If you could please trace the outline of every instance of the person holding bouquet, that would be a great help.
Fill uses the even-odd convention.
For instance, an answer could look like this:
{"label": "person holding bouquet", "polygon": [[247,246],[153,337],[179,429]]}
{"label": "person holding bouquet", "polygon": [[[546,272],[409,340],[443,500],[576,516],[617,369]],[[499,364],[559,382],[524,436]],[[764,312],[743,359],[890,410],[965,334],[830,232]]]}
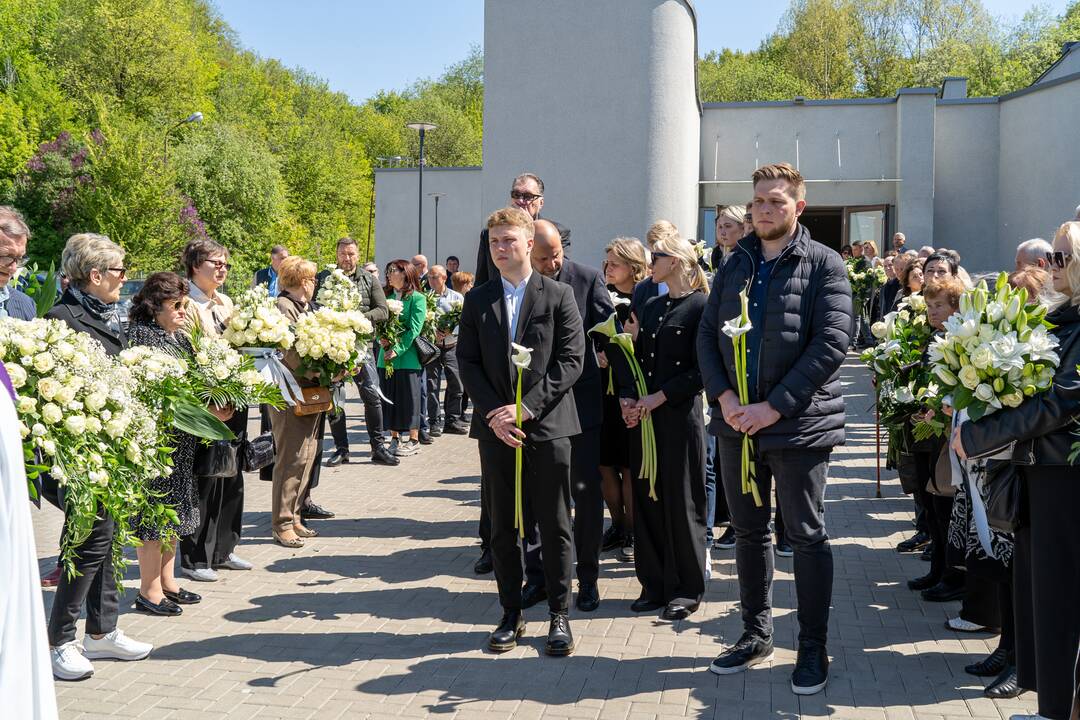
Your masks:
{"label": "person holding bouquet", "polygon": [[[465,297],[449,287],[447,269],[440,265],[433,265],[427,275],[431,291],[436,299],[436,342],[441,351],[440,357],[426,368],[426,390],[433,434],[442,432],[461,435],[467,434],[468,428],[463,419],[462,400],[462,389],[456,357],[457,323]],[[440,403],[439,393],[444,376],[446,380],[445,395]]]}
{"label": "person holding bouquet", "polygon": [[[392,402],[384,404],[384,423],[391,432],[391,452],[399,456],[411,456],[419,451],[420,406],[421,390],[420,378],[422,369],[414,342],[423,328],[427,311],[427,303],[421,288],[416,267],[404,259],[390,261],[386,268],[387,284],[384,289],[387,299],[402,303],[399,322],[402,329],[396,338],[380,338],[380,347],[377,365],[380,370],[383,393]],[[403,434],[407,436],[407,440],[400,439]]]}
{"label": "person holding bouquet", "polygon": [[1019,687],[1037,691],[1039,717],[1055,720],[1068,720],[1073,692],[1073,670],[1080,641],[1080,535],[1076,531],[1076,514],[1080,504],[1080,485],[1077,468],[1070,461],[1080,403],[1080,222],[1072,221],[1060,226],[1048,257],[1054,290],[1067,299],[1045,316],[1057,341],[1060,361],[1048,390],[1028,396],[1018,407],[1005,407],[961,426],[953,433],[952,446],[961,459],[991,455],[1015,441],[1012,458],[1018,470],[1021,496],[1019,523],[1015,536],[1013,571],[1017,677]]}
{"label": "person holding bouquet", "polygon": [[[154,646],[128,638],[117,626],[119,594],[111,556],[115,524],[110,515],[101,512],[89,535],[76,552],[74,563],[76,575],[61,574],[52,606],[48,628],[54,676],[64,680],[79,680],[94,673],[90,659],[107,658],[138,661],[149,655]],[[128,343],[116,310],[126,273],[124,250],[104,235],[81,233],[68,238],[61,257],[61,266],[71,283],[58,303],[46,314],[47,318],[63,321],[76,331],[84,332],[100,342],[109,355],[117,355]],[[76,641],[76,622],[86,604],[86,635],[81,648]],[[44,493],[63,505],[56,479],[46,477]]]}
{"label": "person holding bouquet", "polygon": [[[636,428],[645,416],[652,416],[656,442],[656,478],[641,478],[642,434],[633,432],[630,444],[633,493],[635,571],[643,590],[631,607],[634,612],[646,612],[664,608],[661,617],[669,621],[684,619],[697,610],[705,591],[706,548],[703,542],[706,530],[705,461],[706,447],[701,375],[695,359],[698,327],[707,301],[707,279],[697,260],[696,248],[687,241],[676,235],[658,239],[651,250],[652,279],[667,286],[667,292],[647,300],[639,310],[623,326],[634,340],[634,356],[640,366],[647,394],[640,396],[632,380],[619,371],[619,394],[623,419],[628,427]],[[617,371],[625,365],[613,363]],[[608,356],[616,351],[609,345]]]}

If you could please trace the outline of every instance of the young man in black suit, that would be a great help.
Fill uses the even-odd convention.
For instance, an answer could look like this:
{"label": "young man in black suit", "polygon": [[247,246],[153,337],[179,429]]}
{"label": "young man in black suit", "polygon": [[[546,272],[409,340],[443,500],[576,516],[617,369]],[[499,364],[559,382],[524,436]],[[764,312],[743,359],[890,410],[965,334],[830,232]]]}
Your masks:
{"label": "young man in black suit", "polygon": [[[587,339],[582,374],[572,388],[581,432],[571,438],[571,490],[574,503],[574,534],[578,583],[577,608],[586,612],[596,610],[600,602],[597,584],[603,530],[604,508],[599,468],[601,439],[600,433],[603,417],[603,384],[594,341]],[[550,221],[539,219],[535,221],[534,242],[531,257],[533,269],[546,277],[571,286],[584,329],[605,321],[615,311],[601,274],[597,270],[566,259],[559,229]],[[523,590],[523,604],[526,608],[544,598],[541,552],[534,539],[530,538],[529,547],[536,550],[526,554],[526,586]],[[530,525],[527,534],[535,529]]]}
{"label": "young man in black suit", "polygon": [[[534,220],[520,208],[505,208],[488,217],[490,253],[501,275],[467,293],[459,326],[458,357],[462,381],[475,406],[470,436],[477,439],[483,479],[482,502],[487,508],[491,523],[491,551],[504,616],[487,644],[495,652],[511,650],[525,629],[522,614],[522,571],[515,517],[515,448],[524,446],[523,491],[539,527],[551,621],[545,650],[550,655],[570,655],[575,647],[568,619],[572,567],[570,516],[569,518],[571,437],[581,431],[571,390],[581,373],[585,340],[572,288],[531,271],[530,258],[534,233]],[[531,361],[522,376],[523,428],[516,428],[515,392],[517,373],[511,360],[511,341],[532,349]]]}

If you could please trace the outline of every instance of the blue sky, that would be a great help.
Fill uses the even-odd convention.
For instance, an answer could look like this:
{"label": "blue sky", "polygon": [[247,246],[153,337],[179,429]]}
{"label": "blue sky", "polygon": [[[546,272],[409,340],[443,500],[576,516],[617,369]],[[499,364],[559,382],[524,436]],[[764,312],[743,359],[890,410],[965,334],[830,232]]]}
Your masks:
{"label": "blue sky", "polygon": [[[222,17],[235,30],[242,45],[265,57],[277,58],[289,66],[300,66],[327,80],[332,88],[346,93],[358,103],[382,89],[402,89],[418,78],[438,76],[446,66],[465,58],[471,45],[483,45],[483,0],[213,0]],[[699,18],[699,52],[728,47],[746,50],[756,48],[764,37],[774,31],[790,0],[694,0]],[[1017,19],[1034,3],[1024,0],[982,0],[990,12],[1009,21]],[[1063,12],[1069,0],[1042,0],[1053,13]]]}

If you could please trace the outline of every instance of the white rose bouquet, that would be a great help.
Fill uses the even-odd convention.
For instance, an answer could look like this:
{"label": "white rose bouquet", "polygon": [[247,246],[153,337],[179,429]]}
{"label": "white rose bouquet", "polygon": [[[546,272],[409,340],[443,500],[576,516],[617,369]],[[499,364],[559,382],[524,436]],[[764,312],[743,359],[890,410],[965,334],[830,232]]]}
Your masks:
{"label": "white rose bouquet", "polygon": [[449,310],[443,310],[439,309],[436,311],[435,326],[436,330],[447,333],[452,333],[457,327],[460,321],[463,306],[463,302],[453,302]]}
{"label": "white rose bouquet", "polygon": [[335,265],[327,265],[328,274],[321,283],[315,299],[319,306],[342,312],[359,309],[362,297],[355,284],[344,272]]}
{"label": "white rose bouquet", "polygon": [[[131,532],[130,522],[135,516],[166,534],[177,521],[175,511],[157,501],[145,484],[151,479],[171,473],[171,448],[158,410],[142,399],[148,391],[130,367],[106,354],[102,346],[87,334],[76,332],[60,321],[40,319],[26,322],[9,318],[0,320],[0,360],[4,361],[18,396],[16,404],[29,478],[34,479],[47,472],[60,485],[68,521],[61,542],[61,559],[70,575],[74,573],[73,560],[102,512],[116,520],[117,533],[111,550],[118,583],[123,577],[123,546],[140,544]],[[144,378],[163,379],[175,371],[175,365],[162,361],[145,368]]]}
{"label": "white rose bouquet", "polygon": [[[404,307],[403,301],[387,297],[387,304],[389,315],[387,320],[379,322],[377,329],[377,337],[384,348],[396,346],[404,330],[401,318]],[[385,372],[387,377],[391,377],[393,373],[392,363],[385,363]]]}
{"label": "white rose bouquet", "polygon": [[270,298],[266,286],[260,285],[249,289],[242,293],[235,305],[233,313],[226,324],[223,337],[234,346],[240,348],[268,348],[286,350],[292,346],[294,337],[287,320],[277,307],[274,299]]}
{"label": "white rose bouquet", "polygon": [[277,385],[266,380],[255,368],[253,357],[239,353],[227,339],[206,335],[195,326],[189,337],[194,352],[188,361],[189,371],[187,379],[193,394],[205,403],[223,407],[241,408],[264,403],[276,408],[284,407],[284,401],[281,391]]}
{"label": "white rose bouquet", "polygon": [[293,348],[301,359],[300,371],[304,373],[318,373],[320,385],[330,386],[336,377],[353,370],[362,363],[372,339],[374,330],[372,323],[364,314],[357,310],[337,311],[326,306],[300,315],[294,329],[296,339]]}
{"label": "white rose bouquet", "polygon": [[1058,340],[1048,332],[1049,325],[1045,319],[1047,308],[1037,303],[1029,304],[1026,288],[1014,289],[1009,286],[1006,273],[1000,273],[992,295],[983,281],[960,297],[960,311],[945,322],[945,335],[935,338],[929,347],[933,374],[940,383],[944,402],[959,410],[966,410],[969,418],[976,420],[1003,407],[1017,407],[1026,398],[1049,389],[1060,361],[1057,352]]}

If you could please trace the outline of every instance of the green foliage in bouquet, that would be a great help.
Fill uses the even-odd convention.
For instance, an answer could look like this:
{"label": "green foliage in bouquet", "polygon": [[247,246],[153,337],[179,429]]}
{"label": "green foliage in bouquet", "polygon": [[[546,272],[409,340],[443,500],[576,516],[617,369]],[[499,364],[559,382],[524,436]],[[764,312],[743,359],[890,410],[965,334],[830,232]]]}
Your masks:
{"label": "green foliage in bouquet", "polygon": [[243,408],[252,405],[266,404],[276,408],[284,408],[285,402],[278,386],[265,380],[255,368],[253,358],[237,352],[226,338],[207,335],[195,324],[191,329],[189,337],[194,352],[188,361],[190,367],[188,378],[192,392],[204,403],[223,407]]}

